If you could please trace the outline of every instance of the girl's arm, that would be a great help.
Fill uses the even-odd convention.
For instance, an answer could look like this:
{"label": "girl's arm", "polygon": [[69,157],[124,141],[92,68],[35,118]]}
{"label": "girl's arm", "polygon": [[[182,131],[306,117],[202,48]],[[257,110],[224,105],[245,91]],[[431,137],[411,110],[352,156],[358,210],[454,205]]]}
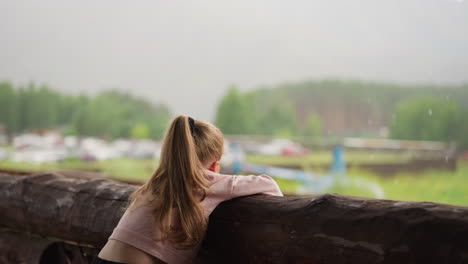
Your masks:
{"label": "girl's arm", "polygon": [[278,185],[272,177],[263,174],[258,176],[254,175],[243,176],[241,175],[236,175],[232,176],[231,199],[236,197],[250,195],[259,193],[277,196],[283,196],[283,195]]}

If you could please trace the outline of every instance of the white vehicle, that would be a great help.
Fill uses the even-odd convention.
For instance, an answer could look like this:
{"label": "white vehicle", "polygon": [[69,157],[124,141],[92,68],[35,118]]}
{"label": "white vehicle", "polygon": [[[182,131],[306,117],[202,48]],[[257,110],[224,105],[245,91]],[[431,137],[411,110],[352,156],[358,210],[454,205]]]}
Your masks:
{"label": "white vehicle", "polygon": [[0,160],[4,160],[7,159],[8,155],[8,153],[4,148],[0,148]]}
{"label": "white vehicle", "polygon": [[114,159],[120,157],[121,153],[117,149],[112,147],[105,141],[100,139],[92,138],[86,138],[81,141],[79,152],[79,157],[83,160],[105,160]]}
{"label": "white vehicle", "polygon": [[13,137],[13,147],[16,149],[21,149],[30,147],[34,147],[48,149],[54,148],[63,145],[63,141],[61,135],[55,132],[50,132],[43,135],[31,134],[24,134]]}
{"label": "white vehicle", "polygon": [[260,146],[257,151],[258,154],[267,155],[275,155],[294,156],[298,156],[303,155],[307,153],[307,150],[299,144],[296,143],[288,139],[275,139],[268,143]]}
{"label": "white vehicle", "polygon": [[134,142],[134,143],[131,150],[128,155],[130,158],[141,159],[146,159],[154,157],[155,153],[155,151],[159,150],[160,152],[160,147],[158,142],[151,140],[138,140]]}
{"label": "white vehicle", "polygon": [[62,160],[66,157],[66,153],[65,149],[61,148],[46,148],[30,147],[14,150],[11,156],[11,160],[15,162],[19,162],[42,163],[49,163],[56,162]]}
{"label": "white vehicle", "polygon": [[116,139],[111,143],[111,147],[120,153],[121,156],[125,156],[125,157],[129,156],[133,148],[134,143],[132,140],[126,139]]}

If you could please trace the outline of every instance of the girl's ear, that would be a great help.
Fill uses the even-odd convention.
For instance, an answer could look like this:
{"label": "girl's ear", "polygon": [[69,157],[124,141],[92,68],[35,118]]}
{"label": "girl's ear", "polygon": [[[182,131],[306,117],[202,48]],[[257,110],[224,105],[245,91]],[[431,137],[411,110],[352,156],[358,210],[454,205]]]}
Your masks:
{"label": "girl's ear", "polygon": [[219,161],[215,161],[210,165],[209,170],[213,172],[217,172],[215,173],[219,172]]}

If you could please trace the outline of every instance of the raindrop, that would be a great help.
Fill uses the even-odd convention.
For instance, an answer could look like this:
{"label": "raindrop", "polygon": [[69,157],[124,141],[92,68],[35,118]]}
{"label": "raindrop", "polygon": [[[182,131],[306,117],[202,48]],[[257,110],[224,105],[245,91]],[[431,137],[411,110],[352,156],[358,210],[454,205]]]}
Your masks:
{"label": "raindrop", "polygon": [[428,115],[431,116],[432,116],[432,109],[428,109]]}

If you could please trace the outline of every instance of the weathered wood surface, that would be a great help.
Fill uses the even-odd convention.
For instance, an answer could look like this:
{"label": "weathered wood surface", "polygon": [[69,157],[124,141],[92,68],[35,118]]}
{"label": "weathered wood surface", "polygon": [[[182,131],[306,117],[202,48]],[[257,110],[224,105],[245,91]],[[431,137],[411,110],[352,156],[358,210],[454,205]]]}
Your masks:
{"label": "weathered wood surface", "polygon": [[[337,195],[326,195],[314,197],[276,197],[259,195],[235,199],[221,204],[211,215],[207,238],[197,259],[198,263],[405,263],[468,263],[468,208],[434,203],[422,203],[356,198]],[[0,175],[0,227],[52,237],[98,248],[103,245],[121,216],[128,196],[136,187],[106,179],[70,178],[50,173],[32,176]]]}
{"label": "weathered wood surface", "polygon": [[200,252],[200,257],[208,263],[214,263],[222,257],[233,263],[410,263],[468,263],[468,208],[426,202],[422,203],[356,198],[337,195],[323,195],[313,198],[256,196],[229,201],[219,205],[211,218],[206,242]]}
{"label": "weathered wood surface", "polygon": [[80,244],[87,244],[99,247],[104,245],[113,229],[122,215],[129,195],[136,187],[131,185],[101,178],[94,179],[89,177],[80,178],[75,175],[70,177],[52,173],[46,173],[29,176],[24,176],[0,174],[0,211],[3,215],[0,219],[0,226],[5,226],[23,231],[73,241]]}

